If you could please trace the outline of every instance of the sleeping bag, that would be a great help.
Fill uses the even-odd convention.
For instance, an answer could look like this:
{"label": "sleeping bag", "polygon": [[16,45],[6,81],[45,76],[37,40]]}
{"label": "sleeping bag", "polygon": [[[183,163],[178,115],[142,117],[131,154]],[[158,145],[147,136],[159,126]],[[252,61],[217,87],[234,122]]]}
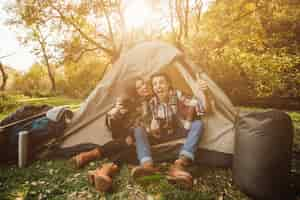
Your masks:
{"label": "sleeping bag", "polygon": [[271,110],[271,111],[251,113],[241,118],[237,124],[237,130],[235,140],[235,152],[233,160],[233,179],[236,185],[244,192],[255,199],[272,200],[281,200],[292,199],[287,195],[290,195],[289,187],[290,183],[290,174],[292,152],[293,130],[292,122],[289,116],[283,112],[275,110]]}

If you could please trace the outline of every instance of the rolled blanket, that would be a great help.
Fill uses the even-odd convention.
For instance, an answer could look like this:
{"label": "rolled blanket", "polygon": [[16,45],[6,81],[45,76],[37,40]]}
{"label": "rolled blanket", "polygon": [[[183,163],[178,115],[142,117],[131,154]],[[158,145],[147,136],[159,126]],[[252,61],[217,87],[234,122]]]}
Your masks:
{"label": "rolled blanket", "polygon": [[63,117],[68,118],[72,118],[73,116],[73,112],[71,110],[67,109],[67,106],[58,106],[53,108],[48,111],[47,110],[46,117],[49,119],[54,122],[57,122],[63,119]]}

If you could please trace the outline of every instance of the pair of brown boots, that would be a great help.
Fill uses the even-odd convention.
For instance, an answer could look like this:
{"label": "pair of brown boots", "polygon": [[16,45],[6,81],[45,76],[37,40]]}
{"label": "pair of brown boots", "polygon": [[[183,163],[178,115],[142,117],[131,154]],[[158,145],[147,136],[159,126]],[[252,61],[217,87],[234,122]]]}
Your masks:
{"label": "pair of brown boots", "polygon": [[77,169],[81,168],[85,165],[91,161],[99,159],[103,156],[100,148],[96,148],[86,152],[83,152],[77,155],[72,157],[70,160],[71,163],[74,168]]}
{"label": "pair of brown boots", "polygon": [[[192,187],[193,183],[193,178],[190,173],[186,169],[186,167],[191,164],[191,160],[183,156],[176,160],[169,170],[167,174],[167,178],[171,183],[175,183],[181,187],[188,189]],[[91,184],[95,186],[98,191],[104,192],[110,189],[112,185],[112,177],[118,170],[118,166],[113,163],[104,164],[101,168],[95,169],[97,170],[88,171],[88,179]],[[103,156],[100,148],[96,148],[90,151],[81,153],[71,158],[71,162],[75,168],[79,169],[89,162],[93,160],[99,159]],[[147,162],[142,165],[134,168],[131,173],[134,179],[135,178],[154,175],[159,172],[158,168],[154,167],[153,163]]]}
{"label": "pair of brown boots", "polygon": [[167,176],[168,181],[172,183],[176,184],[183,188],[187,189],[191,189],[193,185],[193,179],[192,175],[185,169],[191,164],[191,160],[185,157],[180,157],[182,158],[177,159],[174,163],[169,169]]}
{"label": "pair of brown boots", "polygon": [[[172,183],[178,185],[178,186],[183,188],[188,189],[192,188],[193,184],[193,178],[191,174],[186,170],[186,168],[191,162],[188,158],[184,157],[181,157],[175,161],[173,165],[171,165],[167,174],[167,180]],[[132,177],[134,178],[138,178],[146,176],[150,176],[155,174],[159,172],[160,171],[156,168],[155,168],[152,162],[145,162],[143,165],[135,167],[131,172]]]}
{"label": "pair of brown boots", "polygon": [[[112,163],[107,163],[102,165],[102,167],[98,168],[95,170],[88,171],[88,179],[89,183],[95,186],[96,190],[102,192],[108,191],[111,188],[112,184],[112,176],[118,171],[118,167],[116,164]],[[71,162],[74,168],[78,169],[83,167],[85,165],[91,161],[98,159],[100,159],[103,155],[100,148],[96,148],[90,151],[84,152],[83,152],[71,158]]]}
{"label": "pair of brown boots", "polygon": [[116,164],[112,163],[105,163],[107,164],[103,164],[100,168],[95,169],[97,170],[88,171],[88,179],[89,183],[95,187],[97,191],[101,192],[105,192],[111,189],[112,185],[112,178],[116,173],[118,171],[118,167]]}

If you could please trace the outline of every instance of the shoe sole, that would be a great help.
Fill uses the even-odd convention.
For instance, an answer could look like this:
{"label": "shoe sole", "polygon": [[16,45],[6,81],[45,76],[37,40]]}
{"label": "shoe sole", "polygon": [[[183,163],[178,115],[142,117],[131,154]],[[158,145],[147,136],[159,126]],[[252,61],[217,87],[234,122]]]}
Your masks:
{"label": "shoe sole", "polygon": [[178,176],[176,177],[168,176],[166,177],[169,182],[173,184],[177,185],[181,188],[186,189],[191,189],[193,185],[192,180],[188,181],[186,177]]}
{"label": "shoe sole", "polygon": [[94,172],[95,174],[95,171],[88,171],[87,178],[88,178],[88,182],[92,185],[94,186],[95,184],[95,179],[94,181],[95,176]]}
{"label": "shoe sole", "polygon": [[96,190],[101,192],[105,192],[109,190],[111,188],[112,184],[112,179],[111,181],[110,177],[100,176],[95,176],[94,178],[94,182]]}
{"label": "shoe sole", "polygon": [[137,169],[133,169],[131,173],[131,176],[135,179],[136,179],[147,176],[151,176],[156,174],[156,172],[148,170],[146,170],[142,168],[135,168]]}

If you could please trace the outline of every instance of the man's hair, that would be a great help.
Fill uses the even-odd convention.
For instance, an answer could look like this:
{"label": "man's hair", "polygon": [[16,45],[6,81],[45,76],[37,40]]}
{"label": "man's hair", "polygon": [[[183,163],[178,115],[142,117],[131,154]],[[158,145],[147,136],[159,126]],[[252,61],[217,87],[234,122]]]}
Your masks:
{"label": "man's hair", "polygon": [[167,74],[162,72],[158,72],[160,73],[156,73],[152,75],[150,81],[151,79],[151,86],[153,89],[153,84],[152,83],[153,79],[157,77],[161,77],[165,78],[165,79],[168,83],[170,88],[172,88],[172,84],[171,80]]}

